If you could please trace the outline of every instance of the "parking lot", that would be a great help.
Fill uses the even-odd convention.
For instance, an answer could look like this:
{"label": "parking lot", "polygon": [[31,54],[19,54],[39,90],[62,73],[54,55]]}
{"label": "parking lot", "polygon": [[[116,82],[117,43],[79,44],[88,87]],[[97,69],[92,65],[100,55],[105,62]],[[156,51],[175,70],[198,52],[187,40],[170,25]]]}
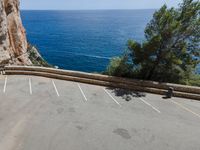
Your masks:
{"label": "parking lot", "polygon": [[160,95],[141,93],[121,89],[104,87],[73,82],[52,79],[32,76],[0,76],[0,150],[92,150],[129,150],[133,149],[152,150],[200,150],[200,102],[193,100],[179,98],[165,99]]}

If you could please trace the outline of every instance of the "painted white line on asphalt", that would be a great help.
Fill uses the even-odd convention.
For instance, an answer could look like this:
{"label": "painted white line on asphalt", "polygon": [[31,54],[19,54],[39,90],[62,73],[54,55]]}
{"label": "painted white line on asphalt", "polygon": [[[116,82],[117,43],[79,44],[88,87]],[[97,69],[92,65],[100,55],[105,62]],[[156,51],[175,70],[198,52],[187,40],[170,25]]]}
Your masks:
{"label": "painted white line on asphalt", "polygon": [[113,101],[121,107],[121,104],[108,92],[104,87],[103,89]]}
{"label": "painted white line on asphalt", "polygon": [[87,99],[79,83],[77,83],[78,86],[81,92],[82,96],[83,96],[85,101],[87,101]]}
{"label": "painted white line on asphalt", "polygon": [[141,98],[139,98],[142,102],[149,106],[154,110],[159,113],[161,113],[159,110],[149,103],[143,99]]}
{"label": "painted white line on asphalt", "polygon": [[188,108],[179,103],[174,101],[175,100],[171,100],[171,102],[175,104],[185,110],[200,118],[200,114],[198,114],[194,112]]}
{"label": "painted white line on asphalt", "polygon": [[52,83],[53,85],[55,90],[58,97],[60,96],[56,86],[54,81],[52,79]]}
{"label": "painted white line on asphalt", "polygon": [[30,95],[32,95],[32,89],[31,78],[29,78],[29,83]]}
{"label": "painted white line on asphalt", "polygon": [[6,75],[5,80],[3,92],[5,93],[6,91],[7,81],[7,77]]}

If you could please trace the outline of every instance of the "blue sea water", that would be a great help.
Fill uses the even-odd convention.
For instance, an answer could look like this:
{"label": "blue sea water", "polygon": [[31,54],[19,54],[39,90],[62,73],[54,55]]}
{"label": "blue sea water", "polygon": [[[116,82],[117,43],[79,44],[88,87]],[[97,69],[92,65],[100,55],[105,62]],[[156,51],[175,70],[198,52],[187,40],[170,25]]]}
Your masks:
{"label": "blue sea water", "polygon": [[22,11],[21,14],[24,26],[25,26],[29,42],[39,48],[40,52],[45,59],[51,64],[60,68],[74,70],[89,72],[100,72],[105,70],[110,60],[113,56],[117,56],[123,53],[126,48],[126,44],[128,39],[134,39],[138,41],[144,41],[144,30],[146,25],[150,20],[155,10],[93,10],[85,11],[87,10],[79,11]]}
{"label": "blue sea water", "polygon": [[97,72],[104,71],[109,62],[111,57],[121,55],[126,48],[126,44],[128,39],[135,39],[141,42],[144,38],[144,28],[151,18],[154,10],[93,10],[85,11],[87,10],[79,11],[22,11],[21,14],[24,26],[25,26],[29,42],[34,45],[38,47],[42,55],[49,63],[64,69],[83,71],[90,72]]}

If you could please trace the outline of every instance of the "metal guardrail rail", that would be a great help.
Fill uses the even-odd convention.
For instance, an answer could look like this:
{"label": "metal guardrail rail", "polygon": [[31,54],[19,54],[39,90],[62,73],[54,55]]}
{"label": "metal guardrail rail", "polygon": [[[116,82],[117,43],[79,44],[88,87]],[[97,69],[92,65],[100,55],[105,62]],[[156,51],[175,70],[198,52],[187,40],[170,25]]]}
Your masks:
{"label": "metal guardrail rail", "polygon": [[105,86],[109,86],[113,87],[124,88],[139,91],[148,92],[158,94],[165,94],[170,87],[174,89],[174,91],[173,96],[174,96],[193,99],[200,100],[200,87],[187,86],[174,84],[166,83],[161,83],[157,82],[140,80],[136,80],[124,78],[115,77],[111,76],[96,74],[82,72],[65,70],[50,68],[39,67],[31,66],[5,66],[4,69],[6,74],[23,75],[33,75],[46,77],[73,81],[86,83]]}

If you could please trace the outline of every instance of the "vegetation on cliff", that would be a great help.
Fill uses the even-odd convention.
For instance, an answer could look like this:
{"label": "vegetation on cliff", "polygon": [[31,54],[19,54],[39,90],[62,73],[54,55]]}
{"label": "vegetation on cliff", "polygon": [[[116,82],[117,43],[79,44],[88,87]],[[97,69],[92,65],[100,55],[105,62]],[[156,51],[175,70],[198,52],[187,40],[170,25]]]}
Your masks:
{"label": "vegetation on cliff", "polygon": [[32,65],[36,66],[51,67],[53,67],[49,64],[48,63],[48,62],[44,60],[42,56],[40,54],[38,50],[35,46],[33,46],[30,44],[28,44],[28,48],[27,51],[29,58],[32,63]]}
{"label": "vegetation on cliff", "polygon": [[19,7],[19,0],[1,0],[0,3],[0,65],[9,65],[7,64],[16,65],[28,65],[28,66],[32,65],[50,67],[50,66],[41,56],[38,51],[35,47],[30,45],[27,41],[26,32],[23,26],[21,19]]}
{"label": "vegetation on cliff", "polygon": [[146,25],[145,34],[146,39],[143,43],[139,43],[133,40],[128,41],[128,47],[123,56],[118,57],[112,59],[107,69],[107,74],[117,76],[130,77],[139,79],[159,81],[160,82],[168,82],[186,84],[192,85],[196,85],[200,86],[200,75],[195,73],[195,69],[200,62],[200,2],[192,0],[184,0],[177,9],[173,8],[169,8],[165,5],[153,14],[153,18],[147,26]]}

